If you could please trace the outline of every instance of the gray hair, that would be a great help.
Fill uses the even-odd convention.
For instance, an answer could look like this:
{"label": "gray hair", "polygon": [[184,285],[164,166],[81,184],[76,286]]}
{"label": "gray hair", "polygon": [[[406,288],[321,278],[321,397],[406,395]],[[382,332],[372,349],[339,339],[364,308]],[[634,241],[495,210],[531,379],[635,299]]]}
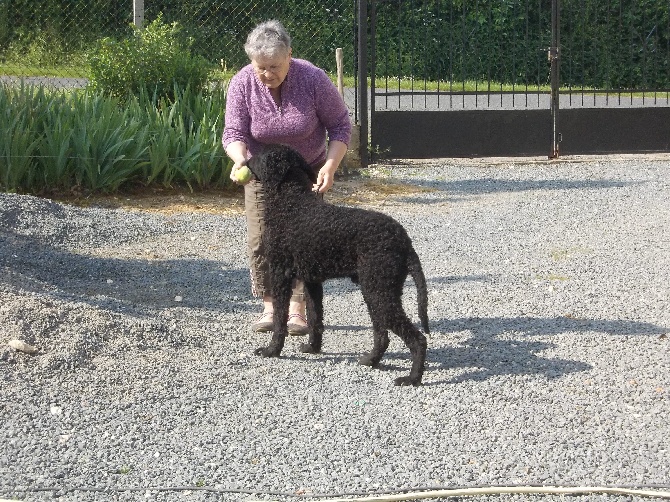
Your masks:
{"label": "gray hair", "polygon": [[259,56],[272,57],[279,55],[287,55],[291,48],[291,39],[283,25],[278,20],[270,20],[257,25],[248,35],[244,48],[247,55],[251,60]]}

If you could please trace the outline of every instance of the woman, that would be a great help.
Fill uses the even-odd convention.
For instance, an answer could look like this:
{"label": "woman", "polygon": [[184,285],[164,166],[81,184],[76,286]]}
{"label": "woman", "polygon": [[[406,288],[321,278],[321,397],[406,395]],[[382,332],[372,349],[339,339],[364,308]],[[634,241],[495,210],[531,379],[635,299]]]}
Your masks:
{"label": "woman", "polygon": [[[351,133],[351,125],[347,108],[337,90],[324,71],[305,60],[292,58],[291,39],[280,22],[274,20],[262,23],[250,32],[244,47],[251,62],[232,78],[228,88],[224,129],[222,141],[227,154],[234,162],[230,178],[236,182],[235,174],[264,144],[279,143],[296,149],[318,173],[314,191],[326,193],[333,184],[334,174],[346,153]],[[260,318],[251,325],[255,332],[271,331],[273,309],[269,273],[262,241],[263,223],[263,194],[259,183],[253,180],[245,184],[245,208],[253,295],[263,298],[264,309]],[[302,283],[297,283],[293,290],[287,323],[290,335],[303,335],[308,332]]]}

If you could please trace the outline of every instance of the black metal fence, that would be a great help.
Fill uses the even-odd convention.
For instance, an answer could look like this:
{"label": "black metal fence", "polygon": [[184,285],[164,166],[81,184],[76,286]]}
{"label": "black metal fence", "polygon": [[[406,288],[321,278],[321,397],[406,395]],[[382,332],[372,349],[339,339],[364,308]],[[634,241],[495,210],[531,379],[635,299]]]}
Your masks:
{"label": "black metal fence", "polygon": [[[670,10],[665,0],[479,0],[379,0],[366,2],[371,18],[371,132],[373,149],[394,156],[526,155],[547,152],[557,157],[561,140],[569,139],[563,145],[569,153],[623,151],[670,151],[670,131],[667,127],[670,107]],[[616,109],[626,113],[575,113],[575,109]],[[600,128],[610,142],[593,135]],[[434,113],[441,111],[462,111],[460,115]],[[480,115],[469,113],[477,111],[501,112]],[[559,116],[566,119],[559,128]],[[622,130],[612,129],[620,122]]]}

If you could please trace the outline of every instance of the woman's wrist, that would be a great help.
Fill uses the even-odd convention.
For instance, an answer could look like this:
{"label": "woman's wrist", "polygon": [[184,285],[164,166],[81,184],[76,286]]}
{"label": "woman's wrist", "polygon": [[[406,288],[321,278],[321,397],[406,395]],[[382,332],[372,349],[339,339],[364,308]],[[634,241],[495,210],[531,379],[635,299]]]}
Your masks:
{"label": "woman's wrist", "polygon": [[333,140],[328,144],[327,157],[323,166],[328,168],[333,173],[337,170],[341,162],[344,158],[346,154],[348,148],[346,144],[340,141]]}
{"label": "woman's wrist", "polygon": [[237,142],[230,143],[225,150],[227,155],[233,162],[235,166],[241,166],[247,164],[247,146],[244,142],[240,141],[235,141]]}
{"label": "woman's wrist", "polygon": [[327,159],[325,163],[323,165],[320,170],[323,170],[328,172],[333,175],[336,171],[339,163],[332,159]]}

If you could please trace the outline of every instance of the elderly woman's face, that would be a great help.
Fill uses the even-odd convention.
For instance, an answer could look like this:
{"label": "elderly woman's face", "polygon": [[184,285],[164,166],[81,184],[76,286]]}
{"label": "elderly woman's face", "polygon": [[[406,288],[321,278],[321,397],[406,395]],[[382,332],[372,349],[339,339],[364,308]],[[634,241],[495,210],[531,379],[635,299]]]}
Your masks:
{"label": "elderly woman's face", "polygon": [[282,84],[288,73],[291,55],[291,52],[285,55],[276,55],[272,57],[259,56],[251,60],[252,65],[261,82],[269,88],[277,88]]}

